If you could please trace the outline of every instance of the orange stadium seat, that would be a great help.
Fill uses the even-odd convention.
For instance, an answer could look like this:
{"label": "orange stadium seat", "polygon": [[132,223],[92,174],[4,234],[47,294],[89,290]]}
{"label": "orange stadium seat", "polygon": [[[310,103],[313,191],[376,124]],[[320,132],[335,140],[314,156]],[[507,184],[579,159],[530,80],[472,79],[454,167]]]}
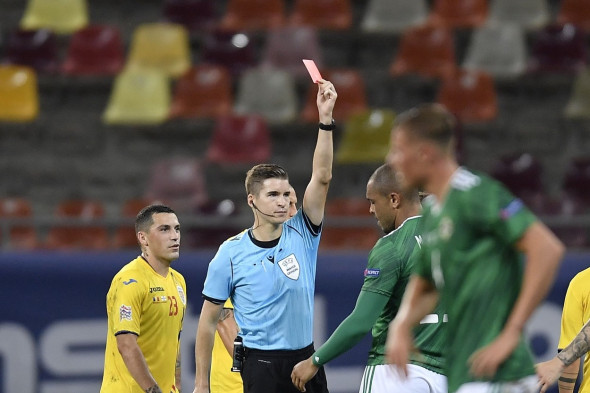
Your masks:
{"label": "orange stadium seat", "polygon": [[450,28],[472,28],[480,26],[484,23],[487,17],[487,0],[435,0],[429,18],[430,23],[443,26]]}
{"label": "orange stadium seat", "polygon": [[557,18],[558,23],[569,23],[573,24],[589,33],[590,31],[590,6],[587,0],[561,0],[560,3],[561,4]]}
{"label": "orange stadium seat", "polygon": [[39,97],[36,72],[31,68],[22,66],[0,65],[0,121],[26,122],[34,120],[38,116],[39,110]]}
{"label": "orange stadium seat", "polygon": [[380,236],[379,232],[376,227],[361,227],[357,226],[349,227],[337,227],[329,224],[329,220],[328,220],[322,231],[322,236],[320,244],[320,250],[350,249],[370,250],[375,244]]}
{"label": "orange stadium seat", "polygon": [[72,36],[70,40],[65,61],[62,65],[62,72],[71,75],[114,75],[121,71],[124,65],[124,47],[120,32],[117,27],[112,26],[92,25],[77,31]]}
{"label": "orange stadium seat", "polygon": [[61,202],[56,208],[55,217],[59,219],[76,219],[76,225],[70,224],[59,224],[50,228],[44,243],[45,247],[52,249],[78,249],[99,250],[108,248],[109,244],[109,238],[107,228],[101,225],[98,225],[94,222],[104,216],[104,208],[100,202],[87,200],[74,199]]}
{"label": "orange stadium seat", "polygon": [[370,205],[366,199],[362,198],[332,198],[327,201],[326,206],[326,216],[332,217],[335,216],[353,216],[368,217]]}
{"label": "orange stadium seat", "polygon": [[446,77],[442,81],[437,100],[456,116],[461,122],[466,123],[480,122],[492,120],[497,116],[498,109],[497,96],[492,77],[488,73],[481,71],[462,70],[453,75]]}
{"label": "orange stadium seat", "polygon": [[410,29],[403,33],[397,54],[390,68],[390,74],[393,76],[398,76],[406,74],[419,74],[426,77],[433,77],[437,78],[452,74],[457,69],[455,54],[454,42],[452,32],[448,28],[433,26],[423,26]]}
{"label": "orange stadium seat", "polygon": [[[324,71],[322,76],[327,80],[331,81],[337,87],[338,97],[338,105],[334,107],[333,115],[335,119],[341,122],[345,122],[353,115],[359,113],[364,112],[368,109],[366,88],[364,79],[361,73],[355,69],[333,69]],[[314,84],[309,87],[307,98],[301,114],[302,119],[307,122],[317,122],[317,105],[316,103],[318,86]]]}
{"label": "orange stadium seat", "polygon": [[[9,249],[21,250],[30,249],[35,249],[38,245],[38,239],[36,231],[33,225],[25,225],[16,223],[8,228],[8,237],[5,239],[4,227],[0,233],[0,244],[5,243]],[[15,219],[32,219],[32,209],[29,201],[23,198],[0,198],[0,218],[5,219],[17,218]]]}
{"label": "orange stadium seat", "polygon": [[207,152],[207,161],[222,165],[265,162],[269,160],[271,155],[271,142],[270,133],[266,121],[260,116],[255,115],[243,116],[232,115],[234,116],[226,116],[218,119]]}
{"label": "orange stadium seat", "polygon": [[175,88],[170,111],[170,116],[174,118],[213,118],[227,115],[231,112],[233,103],[232,85],[231,76],[228,70],[224,66],[208,65],[204,64],[193,67],[178,80]]}
{"label": "orange stadium seat", "polygon": [[233,31],[244,30],[265,30],[278,27],[283,26],[285,22],[285,7],[284,0],[229,0],[227,3],[227,9],[220,23],[220,28]]}
{"label": "orange stadium seat", "polygon": [[85,27],[88,23],[88,8],[86,0],[28,0],[26,8],[23,17],[20,22],[20,27],[26,30],[49,29],[59,34],[70,34],[81,28]]}
{"label": "orange stadium seat", "polygon": [[113,247],[117,249],[130,248],[138,248],[138,243],[135,231],[134,222],[135,218],[141,209],[151,204],[157,202],[143,198],[136,198],[125,201],[121,209],[121,213],[119,217],[129,223],[127,224],[120,224],[115,230],[112,241]]}
{"label": "orange stadium seat", "polygon": [[296,0],[289,20],[291,25],[305,25],[314,27],[320,29],[324,29],[343,30],[348,29],[352,26],[353,14],[350,0]]}

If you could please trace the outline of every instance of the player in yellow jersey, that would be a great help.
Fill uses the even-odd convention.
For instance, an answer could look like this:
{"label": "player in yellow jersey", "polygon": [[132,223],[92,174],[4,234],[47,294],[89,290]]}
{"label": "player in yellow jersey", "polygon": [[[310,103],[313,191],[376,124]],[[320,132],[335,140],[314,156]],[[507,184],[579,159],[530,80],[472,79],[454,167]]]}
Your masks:
{"label": "player in yellow jersey", "polygon": [[161,205],[152,205],[140,210],[135,222],[136,235],[141,248],[141,255],[123,267],[114,277],[107,295],[107,306],[108,324],[104,371],[101,393],[180,393],[180,344],[179,339],[186,307],[186,284],[183,276],[170,267],[171,262],[179,258],[180,235],[180,227],[176,214],[169,207]]}
{"label": "player in yellow jersey", "polygon": [[[210,379],[210,393],[243,393],[243,385],[240,373],[235,372],[231,372],[233,347],[234,340],[238,333],[239,329],[235,321],[233,313],[233,306],[229,298],[225,303],[218,323],[213,346]],[[297,212],[297,198],[295,190],[291,187],[289,197],[290,201],[288,215],[292,218]]]}

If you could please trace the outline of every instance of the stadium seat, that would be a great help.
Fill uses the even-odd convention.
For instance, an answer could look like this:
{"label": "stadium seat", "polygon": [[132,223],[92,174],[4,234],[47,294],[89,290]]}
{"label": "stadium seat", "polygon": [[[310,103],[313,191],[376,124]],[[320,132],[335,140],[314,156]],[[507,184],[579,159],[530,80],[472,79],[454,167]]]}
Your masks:
{"label": "stadium seat", "polygon": [[512,193],[526,201],[531,199],[531,195],[535,195],[543,192],[542,175],[542,169],[541,165],[535,157],[528,153],[515,153],[511,154],[503,155],[496,163],[491,172],[492,176],[504,184]]}
{"label": "stadium seat", "polygon": [[121,208],[119,218],[127,223],[121,223],[115,230],[112,241],[112,245],[116,249],[139,248],[135,230],[134,223],[135,218],[141,209],[157,201],[141,198],[133,198],[125,201]]}
{"label": "stadium seat", "polygon": [[588,2],[585,0],[560,0],[560,8],[557,17],[557,22],[564,24],[570,23],[587,32],[590,32],[590,8]]}
{"label": "stadium seat", "polygon": [[107,249],[109,245],[109,240],[107,228],[94,222],[104,216],[104,208],[100,202],[87,200],[74,199],[64,201],[58,204],[55,211],[55,217],[59,219],[74,220],[74,224],[68,223],[58,224],[49,229],[44,245],[47,249],[72,249],[95,250]]}
{"label": "stadium seat", "polygon": [[590,119],[590,68],[585,68],[577,74],[570,97],[564,111],[564,117],[572,119]]}
{"label": "stadium seat", "polygon": [[467,49],[467,53],[462,65],[464,69],[485,71],[495,78],[514,78],[523,74],[526,70],[527,64],[527,58],[525,38],[524,32],[516,25],[505,25],[491,24],[479,28],[475,30]]}
{"label": "stadium seat", "polygon": [[225,116],[218,119],[210,142],[208,147],[206,156],[209,162],[221,165],[226,165],[267,162],[270,158],[271,154],[271,139],[269,130],[266,121],[262,117],[254,115],[244,116],[234,116]]}
{"label": "stadium seat", "polygon": [[487,24],[507,25],[511,24],[516,25],[523,29],[530,30],[534,30],[539,29],[546,25],[551,19],[548,0],[492,0],[489,6],[489,14]]}
{"label": "stadium seat", "polygon": [[322,231],[322,236],[320,244],[320,250],[370,250],[376,243],[380,236],[379,232],[376,228],[368,227],[360,227],[356,226],[346,227],[334,226],[329,224],[329,217]]}
{"label": "stadium seat", "polygon": [[289,20],[290,24],[297,26],[305,25],[314,27],[318,29],[322,29],[343,30],[348,29],[352,26],[353,14],[352,8],[350,0],[296,0]]}
{"label": "stadium seat", "polygon": [[162,72],[152,71],[125,71],[117,76],[107,107],[103,115],[103,121],[108,124],[141,125],[160,124],[168,118],[170,103],[170,91],[168,79]]}
{"label": "stadium seat", "polygon": [[167,23],[146,23],[140,25],[135,29],[132,40],[127,65],[128,69],[149,70],[156,70],[162,72],[171,77],[179,77],[189,69],[191,64],[191,59],[189,37],[188,32],[182,25]]}
{"label": "stadium seat", "polygon": [[422,24],[426,21],[428,14],[428,6],[426,0],[369,0],[363,17],[361,23],[361,30],[367,33],[391,33],[398,34],[408,29]]}
{"label": "stadium seat", "polygon": [[452,76],[447,77],[443,79],[439,91],[437,101],[443,105],[459,119],[463,123],[483,122],[493,120],[497,115],[498,110],[497,97],[492,77],[488,74],[482,71],[461,70]]}
{"label": "stadium seat", "polygon": [[253,69],[247,70],[240,78],[237,90],[234,111],[237,114],[257,114],[262,116],[270,123],[285,123],[294,120],[297,114],[298,108],[297,109],[298,101],[294,79],[288,72],[277,69],[267,69],[259,67]]}
{"label": "stadium seat", "polygon": [[566,169],[564,178],[562,188],[567,195],[575,200],[580,202],[586,210],[590,210],[590,201],[588,197],[590,194],[590,159],[583,156],[581,157],[576,157],[570,161]]}
{"label": "stadium seat", "polygon": [[0,65],[0,121],[26,122],[34,120],[38,116],[39,108],[39,97],[37,83],[37,77],[35,71],[28,67],[8,65]]}
{"label": "stadium seat", "polygon": [[206,203],[208,199],[206,187],[206,181],[201,161],[197,158],[173,157],[175,158],[162,159],[154,163],[151,169],[150,177],[145,195],[145,199],[161,201],[169,206],[179,213],[196,213]]}
{"label": "stadium seat", "polygon": [[62,72],[69,75],[115,75],[121,71],[125,62],[124,47],[120,32],[117,27],[101,25],[92,25],[79,30],[73,34],[70,40],[65,61],[62,65]]}
{"label": "stadium seat", "polygon": [[585,37],[582,31],[571,24],[564,25],[553,25],[545,28],[538,32],[534,39],[531,50],[531,54],[529,64],[529,72],[534,73],[575,73],[584,68],[587,63],[587,51]]}
{"label": "stadium seat", "polygon": [[393,76],[400,76],[406,74],[418,74],[427,77],[439,78],[453,73],[457,67],[455,57],[455,52],[453,36],[451,30],[443,27],[429,26],[424,26],[410,29],[403,33],[395,59],[390,68],[390,74]]}
{"label": "stadium seat", "polygon": [[[325,80],[329,80],[336,86],[338,94],[338,105],[334,106],[333,117],[343,124],[355,113],[365,112],[368,108],[366,86],[362,75],[357,69],[332,69],[323,72]],[[317,96],[318,86],[314,84],[310,84],[304,108],[300,116],[304,121],[312,123],[318,121],[317,102],[316,104]]]}
{"label": "stadium seat", "polygon": [[204,32],[212,30],[217,24],[217,19],[215,13],[215,0],[165,0],[163,6],[163,14],[166,21],[184,26],[187,30],[191,31]]}
{"label": "stadium seat", "polygon": [[220,28],[231,31],[246,30],[266,30],[279,27],[285,25],[285,7],[284,0],[228,0],[225,13],[220,23]]}
{"label": "stadium seat", "polygon": [[23,17],[20,22],[20,28],[27,30],[48,29],[60,34],[70,34],[81,28],[85,27],[88,23],[88,13],[86,0],[28,0],[26,8]]}
{"label": "stadium seat", "polygon": [[224,66],[208,65],[204,64],[193,67],[178,80],[175,88],[170,111],[170,116],[174,118],[212,118],[227,115],[231,112],[233,103],[232,84],[231,77],[229,72]]}
{"label": "stadium seat", "polygon": [[395,117],[394,112],[390,110],[374,109],[351,116],[345,125],[341,139],[337,144],[335,159],[336,163],[342,164],[375,163],[383,163],[389,150],[389,144],[390,134]]}
{"label": "stadium seat", "polygon": [[201,50],[201,62],[225,66],[229,69],[233,79],[240,76],[245,70],[255,66],[258,63],[255,55],[256,51],[253,42],[247,34],[234,32],[216,31],[206,35],[203,41],[203,46]]}
{"label": "stadium seat", "polygon": [[325,211],[327,217],[348,216],[368,217],[370,205],[368,201],[364,198],[353,198],[337,197],[335,198],[327,199]]}
{"label": "stadium seat", "polygon": [[[33,225],[29,224],[13,223],[8,228],[8,232],[4,233],[4,227],[0,232],[0,244],[4,245],[13,250],[22,250],[33,249],[38,246],[38,239],[36,231]],[[23,198],[13,198],[7,197],[5,198],[0,198],[0,218],[4,221],[7,219],[32,219],[32,209],[29,201]],[[5,237],[6,233],[9,236]]]}
{"label": "stadium seat", "polygon": [[5,43],[5,62],[16,65],[28,66],[34,69],[39,73],[51,73],[57,71],[58,67],[58,49],[56,37],[54,33],[46,29],[40,30],[17,30],[8,33]]}
{"label": "stadium seat", "polygon": [[486,0],[435,0],[429,18],[429,23],[442,26],[449,28],[474,28],[482,25],[485,21],[487,17],[487,4]]}
{"label": "stadium seat", "polygon": [[267,34],[266,45],[263,52],[261,63],[261,67],[271,67],[287,71],[292,75],[298,78],[309,78],[307,71],[301,59],[313,59],[317,66],[321,69],[323,62],[323,58],[318,36],[316,29],[304,26],[302,27],[284,27],[270,30]]}

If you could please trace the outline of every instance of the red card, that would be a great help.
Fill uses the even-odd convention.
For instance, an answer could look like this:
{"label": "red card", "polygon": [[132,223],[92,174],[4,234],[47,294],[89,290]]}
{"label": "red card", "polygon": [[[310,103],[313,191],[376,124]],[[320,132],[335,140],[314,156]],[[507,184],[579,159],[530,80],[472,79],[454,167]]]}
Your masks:
{"label": "red card", "polygon": [[308,71],[310,75],[313,82],[316,83],[320,80],[323,79],[314,61],[312,60],[302,59],[304,60],[302,60]]}

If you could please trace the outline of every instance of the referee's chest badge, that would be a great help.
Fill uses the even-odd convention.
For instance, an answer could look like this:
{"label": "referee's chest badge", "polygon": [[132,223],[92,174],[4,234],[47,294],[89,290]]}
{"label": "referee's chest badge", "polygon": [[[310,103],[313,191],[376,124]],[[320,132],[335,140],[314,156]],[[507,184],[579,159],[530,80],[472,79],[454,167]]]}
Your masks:
{"label": "referee's chest badge", "polygon": [[293,280],[297,280],[299,278],[300,270],[299,262],[297,260],[294,254],[292,254],[279,261],[278,264],[283,273],[289,278]]}

